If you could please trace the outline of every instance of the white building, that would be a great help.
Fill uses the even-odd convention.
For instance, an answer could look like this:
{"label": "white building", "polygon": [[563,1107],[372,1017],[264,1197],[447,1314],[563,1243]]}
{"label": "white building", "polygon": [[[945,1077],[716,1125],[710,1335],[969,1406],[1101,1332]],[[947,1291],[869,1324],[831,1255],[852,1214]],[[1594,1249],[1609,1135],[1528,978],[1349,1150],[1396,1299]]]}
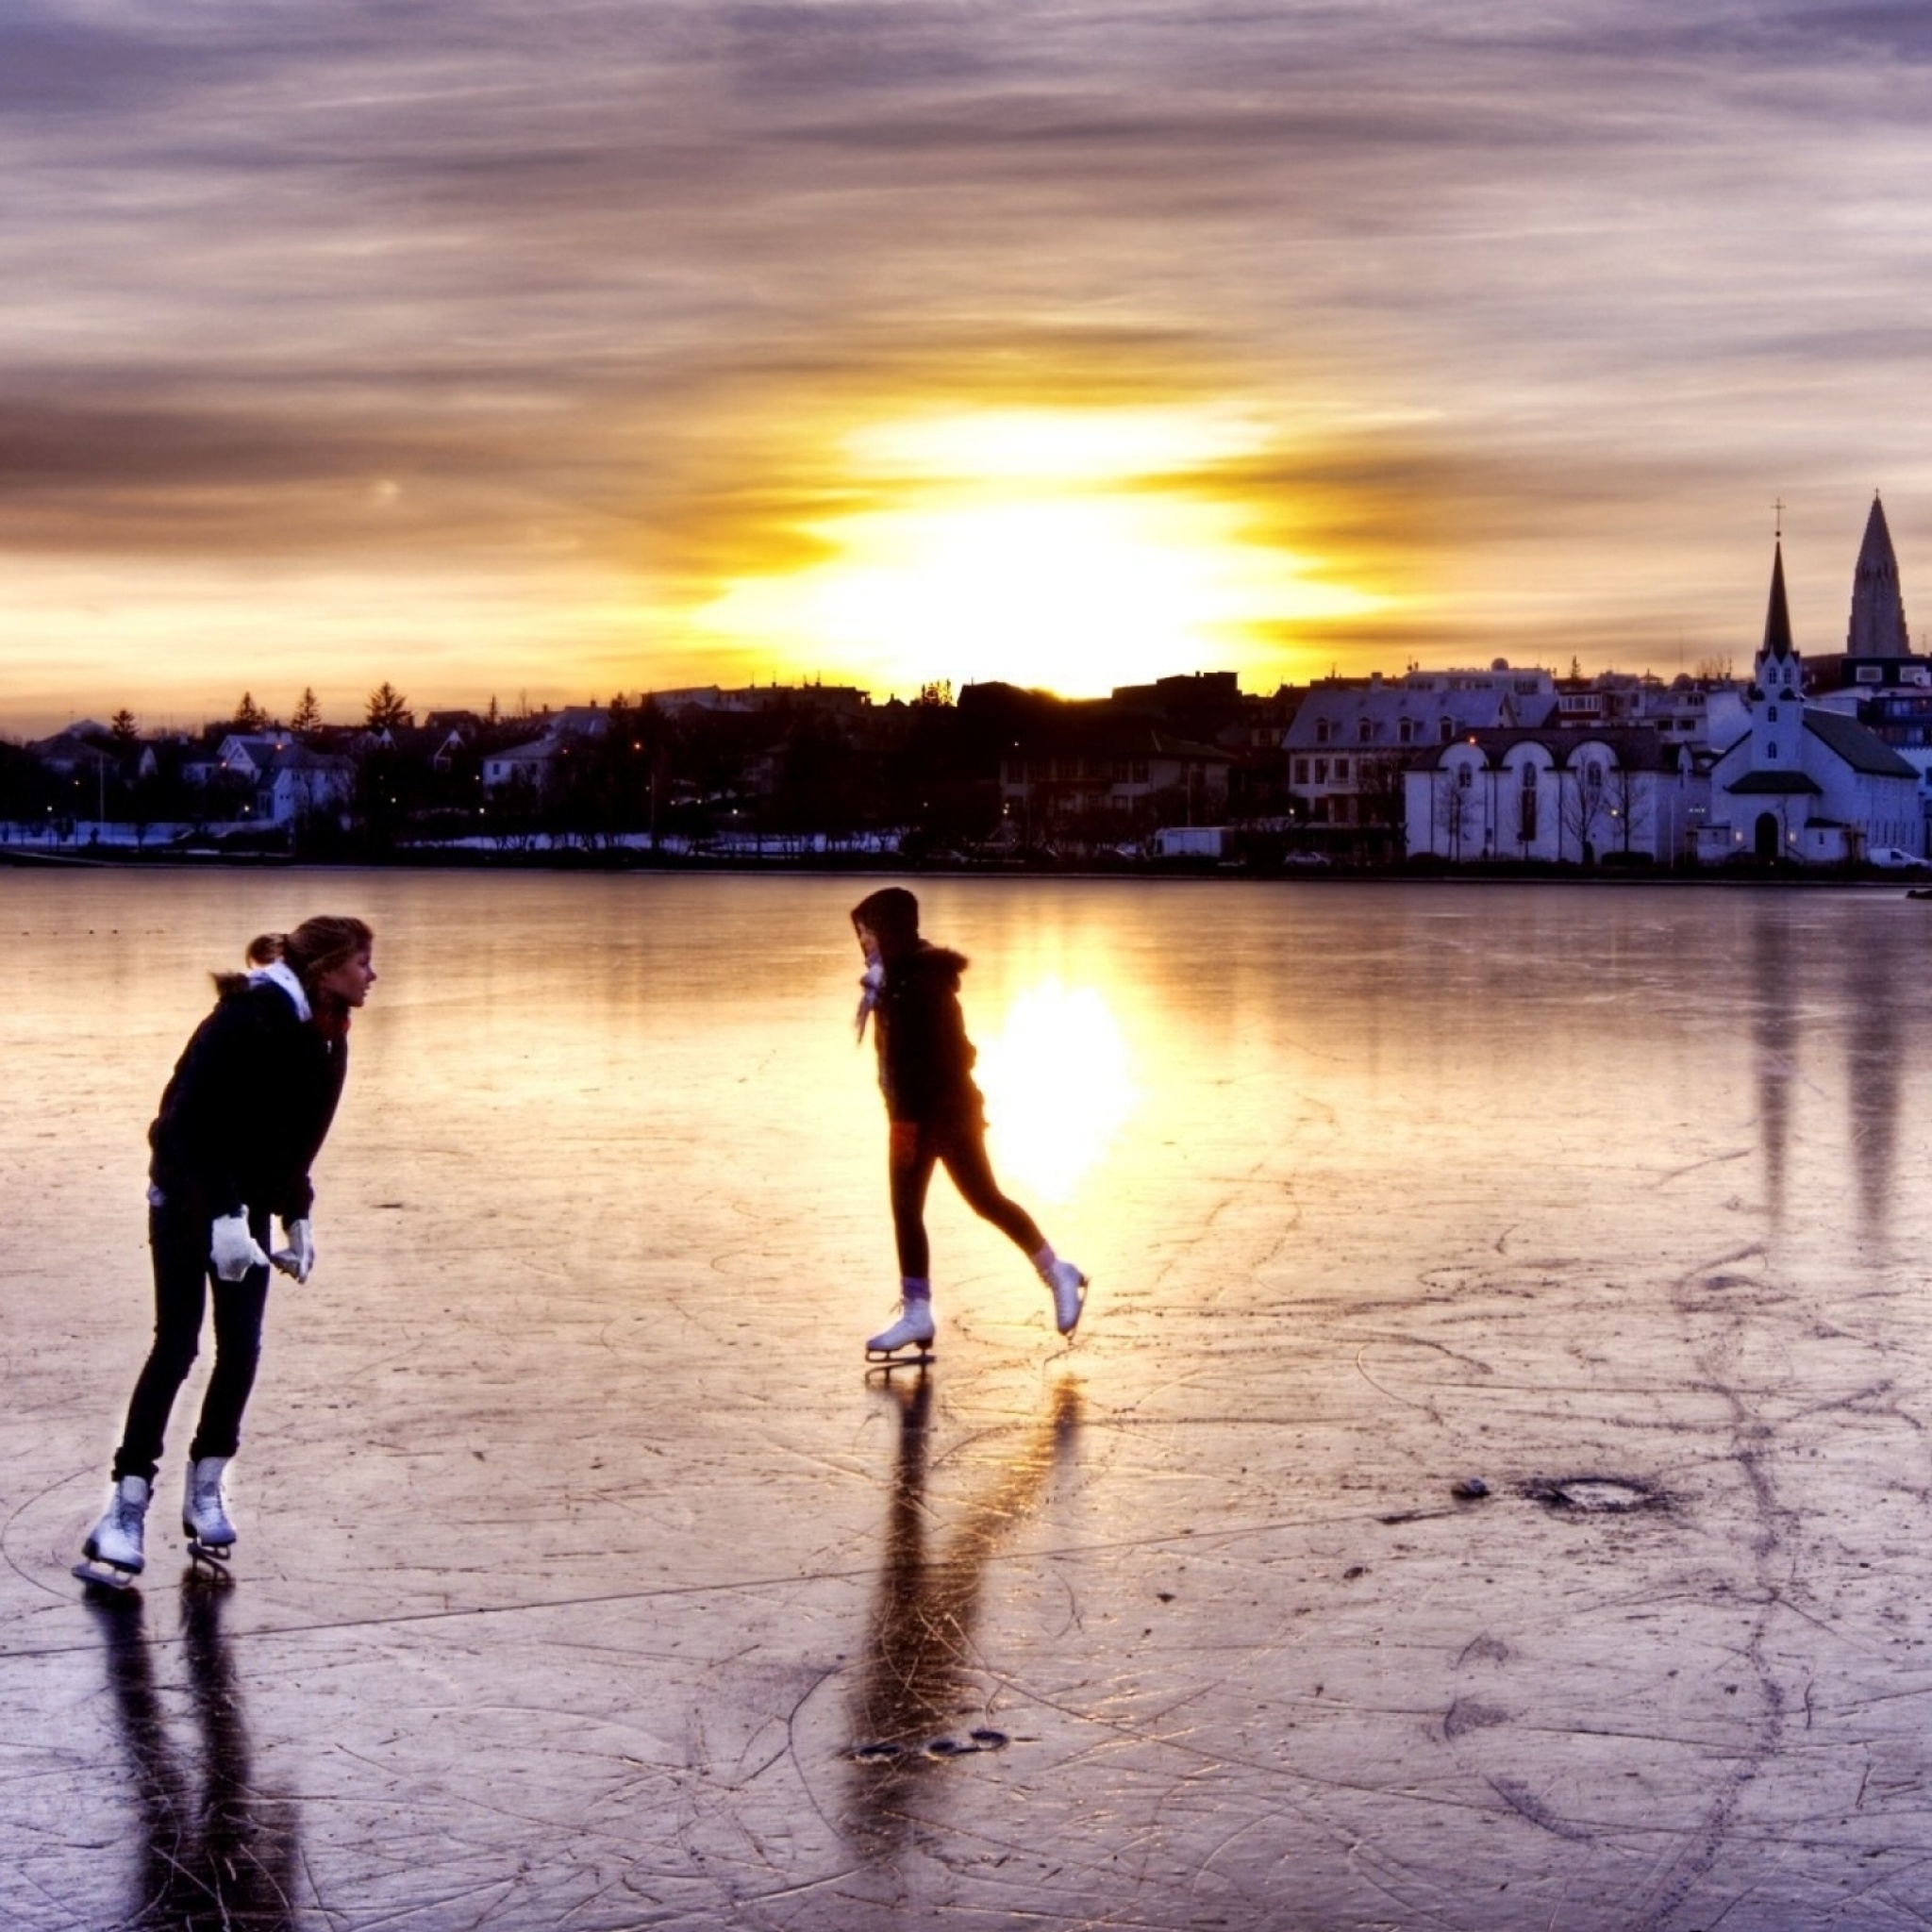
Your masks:
{"label": "white building", "polygon": [[1405,775],[1406,844],[1409,858],[1431,856],[1456,863],[1496,861],[1591,864],[1618,860],[1672,865],[1691,849],[1708,806],[1708,787],[1688,747],[1667,745],[1655,729],[1634,726],[1599,729],[1550,726],[1533,730],[1507,728],[1468,732],[1411,766]]}
{"label": "white building", "polygon": [[1713,769],[1709,822],[1699,843],[1699,856],[1707,859],[1740,856],[1817,864],[1855,862],[1873,847],[1897,847],[1924,857],[1924,836],[1915,769],[1857,720],[1804,700],[1800,659],[1792,641],[1779,543],[1775,553],[1764,638],[1744,699],[1745,729],[1720,756]]}
{"label": "white building", "polygon": [[275,754],[264,777],[257,784],[257,815],[272,824],[283,826],[316,814],[339,813],[349,804],[355,790],[356,765],[347,757],[315,752],[293,741]]}

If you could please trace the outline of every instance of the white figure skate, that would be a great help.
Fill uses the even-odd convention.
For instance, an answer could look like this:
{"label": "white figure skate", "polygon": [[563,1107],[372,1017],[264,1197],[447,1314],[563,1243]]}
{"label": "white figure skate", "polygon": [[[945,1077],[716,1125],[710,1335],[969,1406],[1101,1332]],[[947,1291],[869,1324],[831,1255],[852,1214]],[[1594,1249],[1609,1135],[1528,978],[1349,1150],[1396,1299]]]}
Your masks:
{"label": "white figure skate", "polygon": [[935,1359],[932,1348],[936,1331],[929,1299],[908,1298],[902,1301],[898,1320],[865,1343],[867,1366],[886,1370],[908,1366],[924,1368]]}
{"label": "white figure skate", "polygon": [[1056,1259],[1041,1276],[1054,1297],[1057,1326],[1062,1336],[1072,1336],[1082,1316],[1090,1278],[1074,1265],[1066,1259]]}
{"label": "white figure skate", "polygon": [[225,1510],[222,1479],[230,1457],[204,1457],[191,1463],[187,1475],[181,1521],[191,1561],[214,1580],[226,1581],[229,1575],[227,1563],[237,1535]]}
{"label": "white figure skate", "polygon": [[82,1582],[116,1591],[129,1590],[144,1567],[143,1524],[151,1495],[151,1484],[137,1476],[122,1476],[110,1495],[108,1506],[85,1541],[83,1559],[73,1566],[72,1574]]}

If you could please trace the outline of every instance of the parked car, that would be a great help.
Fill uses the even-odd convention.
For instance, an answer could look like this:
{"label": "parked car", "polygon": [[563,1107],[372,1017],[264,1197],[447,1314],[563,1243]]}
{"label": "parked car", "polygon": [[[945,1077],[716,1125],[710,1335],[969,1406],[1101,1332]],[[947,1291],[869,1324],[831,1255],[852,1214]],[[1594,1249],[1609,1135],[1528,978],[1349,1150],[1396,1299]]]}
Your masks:
{"label": "parked car", "polygon": [[1932,861],[1892,845],[1869,848],[1865,857],[1868,864],[1880,869],[1907,871],[1932,871]]}

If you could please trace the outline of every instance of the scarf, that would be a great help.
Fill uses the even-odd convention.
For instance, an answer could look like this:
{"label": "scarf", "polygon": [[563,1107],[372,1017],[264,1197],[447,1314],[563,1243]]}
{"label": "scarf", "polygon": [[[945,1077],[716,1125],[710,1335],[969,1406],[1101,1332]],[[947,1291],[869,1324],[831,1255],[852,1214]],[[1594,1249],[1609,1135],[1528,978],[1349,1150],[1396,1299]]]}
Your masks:
{"label": "scarf", "polygon": [[863,1041],[869,1018],[878,1002],[885,979],[885,963],[881,960],[871,963],[860,976],[861,994],[856,1016],[856,1038],[858,1042]]}

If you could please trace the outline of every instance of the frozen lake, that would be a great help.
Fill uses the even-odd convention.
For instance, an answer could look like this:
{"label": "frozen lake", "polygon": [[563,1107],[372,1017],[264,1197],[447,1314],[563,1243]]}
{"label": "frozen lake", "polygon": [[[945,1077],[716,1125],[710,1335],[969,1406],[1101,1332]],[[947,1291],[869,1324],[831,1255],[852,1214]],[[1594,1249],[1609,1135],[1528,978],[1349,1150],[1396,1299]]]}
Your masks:
{"label": "frozen lake", "polygon": [[[1068,1349],[1024,1262],[934,1186],[938,1367],[889,1390],[862,1376],[858,1345],[896,1295],[871,1049],[853,1045],[852,879],[0,872],[6,957],[0,1272],[0,1925],[217,1925],[398,1932],[463,1927],[1201,1927],[1922,1928],[1932,1917],[1928,1502],[1932,1410],[1925,973],[1932,908],[1888,891],[918,880],[928,933],[973,957],[965,990],[1003,1181],[1095,1279],[1086,1325]],[[317,1172],[315,1277],[275,1289],[261,1377],[234,1475],[238,1587],[222,1596],[180,1585],[178,1408],[138,1598],[89,1606],[66,1570],[94,1512],[148,1321],[142,1136],[174,1058],[247,937],[322,909],[368,917],[382,979],[356,1027],[348,1094]]]}

